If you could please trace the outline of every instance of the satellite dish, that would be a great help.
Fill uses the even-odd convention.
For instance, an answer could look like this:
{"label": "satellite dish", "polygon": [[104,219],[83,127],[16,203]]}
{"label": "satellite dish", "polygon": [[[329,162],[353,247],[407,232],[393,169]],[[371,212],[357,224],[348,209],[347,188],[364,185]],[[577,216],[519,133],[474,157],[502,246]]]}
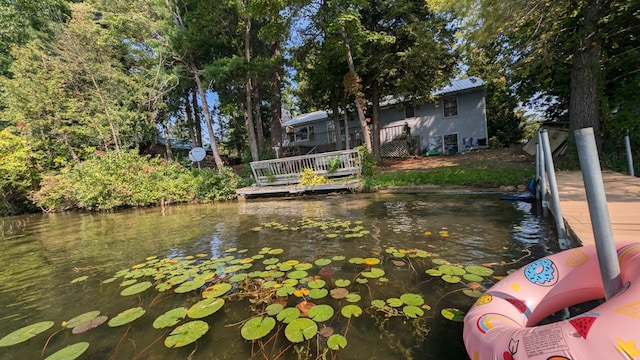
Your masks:
{"label": "satellite dish", "polygon": [[206,151],[201,147],[196,147],[192,149],[191,149],[189,153],[189,159],[193,162],[197,162],[201,161],[205,158],[206,154]]}

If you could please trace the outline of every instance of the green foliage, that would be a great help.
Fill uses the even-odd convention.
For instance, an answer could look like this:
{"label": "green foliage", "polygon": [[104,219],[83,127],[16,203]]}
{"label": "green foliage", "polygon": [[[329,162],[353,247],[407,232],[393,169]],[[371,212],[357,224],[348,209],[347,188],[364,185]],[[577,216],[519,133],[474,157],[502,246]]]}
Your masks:
{"label": "green foliage", "polygon": [[312,186],[316,185],[325,184],[329,182],[329,180],[323,176],[315,174],[313,170],[309,168],[304,168],[300,174],[300,179],[299,184],[303,186]]}
{"label": "green foliage", "polygon": [[442,167],[426,171],[400,171],[383,173],[371,178],[366,179],[367,187],[375,189],[390,186],[410,186],[435,184],[444,186],[449,185],[483,187],[490,187],[509,186],[527,183],[528,180],[535,175],[533,170],[515,169],[496,169],[492,168],[478,169],[466,169],[455,167]]}
{"label": "green foliage", "polygon": [[41,181],[41,189],[33,193],[31,198],[39,206],[48,211],[56,211],[72,209],[105,210],[124,207],[146,206],[179,202],[225,200],[235,197],[235,189],[240,183],[240,179],[229,169],[224,169],[219,172],[211,169],[199,170],[188,169],[176,162],[168,162],[159,158],[140,157],[136,151],[120,152],[113,151],[84,162],[61,173],[48,175]]}
{"label": "green foliage", "polygon": [[26,193],[38,183],[38,173],[34,167],[30,164],[31,158],[30,149],[24,137],[14,134],[18,131],[14,128],[6,128],[0,131],[0,167],[0,205],[0,216],[12,215],[24,212],[30,208]]}
{"label": "green foliage", "polygon": [[361,169],[362,167],[362,175],[366,177],[370,177],[376,175],[377,171],[377,165],[375,157],[372,153],[369,153],[364,145],[362,145],[357,148],[359,152],[361,158],[362,164]]}

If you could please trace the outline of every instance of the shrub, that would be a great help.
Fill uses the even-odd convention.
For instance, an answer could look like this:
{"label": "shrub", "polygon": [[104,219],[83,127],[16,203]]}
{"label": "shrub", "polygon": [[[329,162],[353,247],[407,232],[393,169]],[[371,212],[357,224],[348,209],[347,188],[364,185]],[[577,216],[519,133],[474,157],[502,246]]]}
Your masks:
{"label": "shrub", "polygon": [[300,179],[299,184],[305,186],[312,186],[316,185],[325,184],[329,182],[329,180],[323,176],[316,174],[312,169],[308,168],[304,168],[300,174]]}

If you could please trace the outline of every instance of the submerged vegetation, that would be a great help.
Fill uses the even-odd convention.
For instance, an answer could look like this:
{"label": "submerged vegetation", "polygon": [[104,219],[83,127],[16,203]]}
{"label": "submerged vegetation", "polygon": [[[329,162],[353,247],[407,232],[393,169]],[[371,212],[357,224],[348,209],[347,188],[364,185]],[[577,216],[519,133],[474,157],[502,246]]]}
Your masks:
{"label": "submerged vegetation", "polygon": [[[432,321],[436,316],[459,322],[464,314],[444,299],[457,293],[476,298],[500,277],[494,275],[494,270],[503,270],[505,264],[451,263],[439,255],[434,247],[407,249],[390,245],[359,257],[335,256],[299,259],[288,258],[282,248],[264,247],[254,253],[247,249],[229,247],[217,254],[176,255],[167,257],[149,256],[139,263],[116,272],[109,277],[82,274],[71,281],[79,292],[94,291],[99,287],[112,296],[131,298],[130,306],[119,309],[106,309],[78,309],[79,315],[69,319],[46,319],[4,335],[0,340],[0,347],[12,346],[31,339],[29,349],[48,359],[74,359],[91,347],[91,337],[75,336],[89,331],[100,331],[100,339],[113,339],[110,357],[142,358],[152,352],[158,353],[188,346],[192,354],[198,353],[198,339],[216,340],[221,337],[219,330],[214,333],[210,328],[224,324],[224,333],[237,334],[237,343],[231,344],[226,336],[225,348],[245,348],[252,358],[271,359],[292,358],[307,359],[340,358],[343,350],[351,353],[359,349],[351,348],[350,338],[364,327],[376,329],[380,335],[376,340],[405,355],[409,354],[428,337]],[[299,232],[317,239],[367,237],[371,232],[359,221],[334,219],[305,218],[288,224],[273,222],[264,223],[250,230],[272,236],[287,232]],[[128,346],[125,339],[133,336],[136,331],[151,332],[152,341]],[[386,336],[397,325],[412,335],[412,344],[402,343],[396,336]],[[448,238],[447,228],[436,232],[424,232],[425,237]],[[428,303],[422,294],[426,291],[442,294],[438,300]],[[47,334],[57,321],[62,327]],[[219,355],[225,358],[225,349],[216,349]],[[425,291],[415,291],[416,283]]]}

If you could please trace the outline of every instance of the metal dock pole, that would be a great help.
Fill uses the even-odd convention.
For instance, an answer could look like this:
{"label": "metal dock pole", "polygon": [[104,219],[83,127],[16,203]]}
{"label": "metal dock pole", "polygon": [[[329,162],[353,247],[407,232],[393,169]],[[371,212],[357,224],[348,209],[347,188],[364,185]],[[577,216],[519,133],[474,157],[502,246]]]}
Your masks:
{"label": "metal dock pole", "polygon": [[625,144],[627,160],[629,175],[631,176],[635,176],[634,171],[633,159],[631,150],[630,139],[629,134],[625,135]]}
{"label": "metal dock pole", "polygon": [[614,296],[622,287],[619,264],[610,219],[595,138],[593,128],[586,128],[575,131],[575,135],[580,164],[582,170],[587,199],[593,230],[600,269],[605,292],[605,299],[607,300]]}
{"label": "metal dock pole", "polygon": [[558,191],[552,154],[547,130],[541,130],[542,144],[547,174],[551,196],[551,203],[552,211],[555,217],[558,235],[559,244],[561,249],[569,249],[569,242],[567,237],[565,225],[560,206],[560,200]]}
{"label": "metal dock pole", "polygon": [[547,190],[546,173],[545,168],[545,164],[544,149],[542,145],[542,135],[540,130],[538,133],[538,137],[537,152],[539,152],[539,169],[540,174],[539,183],[540,199],[543,210],[543,214],[546,216],[548,211]]}

